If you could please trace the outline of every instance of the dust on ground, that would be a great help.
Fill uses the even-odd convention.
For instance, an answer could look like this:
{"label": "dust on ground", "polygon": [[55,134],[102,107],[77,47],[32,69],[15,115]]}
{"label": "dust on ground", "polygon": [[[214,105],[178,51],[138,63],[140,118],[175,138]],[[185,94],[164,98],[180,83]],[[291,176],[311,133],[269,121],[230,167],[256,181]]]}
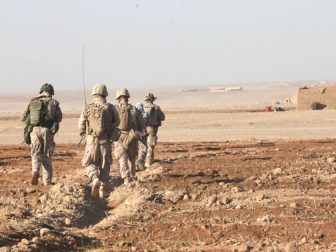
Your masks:
{"label": "dust on ground", "polygon": [[158,144],[157,161],[149,170],[138,173],[139,181],[135,186],[125,186],[120,179],[115,159],[113,166],[109,188],[109,197],[105,200],[92,200],[89,195],[89,184],[79,163],[83,149],[71,144],[57,146],[54,158],[54,186],[30,186],[30,159],[28,147],[21,145],[2,145],[0,151],[0,203],[1,207],[0,220],[0,247],[10,247],[15,251],[88,250],[105,251],[156,251],[161,250],[174,251],[179,250],[262,251],[266,250],[305,251],[330,251],[336,248],[336,211],[336,163],[335,140],[279,141],[241,141],[185,143],[162,143]]}

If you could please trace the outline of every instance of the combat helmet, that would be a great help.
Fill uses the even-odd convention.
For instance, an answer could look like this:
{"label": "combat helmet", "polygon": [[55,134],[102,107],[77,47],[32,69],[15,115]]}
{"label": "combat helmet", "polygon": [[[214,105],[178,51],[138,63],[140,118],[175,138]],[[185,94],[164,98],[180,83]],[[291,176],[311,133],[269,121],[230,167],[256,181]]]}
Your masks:
{"label": "combat helmet", "polygon": [[122,89],[118,89],[116,93],[116,100],[117,100],[122,97],[125,97],[130,98],[130,95],[128,90],[124,88],[120,88]]}
{"label": "combat helmet", "polygon": [[149,93],[145,96],[145,101],[149,100],[153,102],[154,101],[157,99],[154,95],[155,94]]}
{"label": "combat helmet", "polygon": [[52,85],[48,83],[46,83],[42,85],[40,89],[40,93],[39,91],[40,95],[42,92],[47,92],[51,95],[54,95],[54,89]]}
{"label": "combat helmet", "polygon": [[107,97],[108,95],[107,89],[106,85],[102,84],[97,84],[95,85],[94,86],[92,92],[92,96],[98,95],[101,96]]}

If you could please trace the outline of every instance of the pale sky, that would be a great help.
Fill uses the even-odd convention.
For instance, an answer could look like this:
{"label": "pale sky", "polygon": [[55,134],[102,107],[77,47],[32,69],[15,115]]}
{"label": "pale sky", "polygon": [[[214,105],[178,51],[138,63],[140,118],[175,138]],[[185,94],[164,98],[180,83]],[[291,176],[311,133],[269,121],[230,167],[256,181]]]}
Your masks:
{"label": "pale sky", "polygon": [[186,85],[219,84],[249,82],[313,80],[336,80],[336,1],[332,0],[105,0],[0,0],[0,91],[35,91],[45,82],[53,83],[57,90],[76,90],[82,88],[82,44],[85,43],[86,66],[85,70],[87,87],[91,87],[94,83],[101,82],[107,84],[109,88],[124,87],[182,86]]}

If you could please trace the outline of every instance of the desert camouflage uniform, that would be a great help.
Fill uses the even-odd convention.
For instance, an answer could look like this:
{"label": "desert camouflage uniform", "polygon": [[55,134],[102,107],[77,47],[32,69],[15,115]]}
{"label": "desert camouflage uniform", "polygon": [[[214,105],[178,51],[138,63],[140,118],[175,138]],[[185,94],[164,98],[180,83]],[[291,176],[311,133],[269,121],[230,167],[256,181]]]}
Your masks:
{"label": "desert camouflage uniform", "polygon": [[[85,169],[86,167],[86,173],[92,182],[97,177],[104,185],[108,182],[110,170],[110,167],[112,163],[112,149],[111,142],[114,138],[116,133],[116,125],[118,122],[118,115],[116,110],[114,106],[106,101],[106,99],[100,96],[94,98],[92,103],[86,106],[80,117],[79,122],[79,128],[82,136],[85,135],[85,139],[86,143],[85,152],[82,160],[82,164]],[[100,116],[103,116],[103,131],[97,136],[93,131],[90,122],[89,114],[95,104],[101,105],[105,107],[105,108]]]}
{"label": "desert camouflage uniform", "polygon": [[129,104],[127,106],[119,104],[115,106],[119,114],[120,122],[118,126],[117,126],[120,132],[120,136],[119,140],[115,144],[115,148],[114,152],[115,156],[119,161],[121,178],[125,179],[126,178],[135,178],[135,174],[136,170],[135,167],[135,163],[138,152],[138,141],[133,141],[127,146],[125,146],[124,141],[127,136],[132,129],[138,132],[145,132],[145,123],[140,111],[133,106]]}
{"label": "desert camouflage uniform", "polygon": [[[61,110],[59,106],[59,102],[51,98],[50,94],[46,92],[42,92],[39,97],[33,99],[38,99],[43,100],[48,102],[47,111],[48,116],[50,120],[53,125],[57,125],[56,127],[52,126],[50,127],[34,126],[32,131],[30,134],[31,142],[30,146],[31,150],[32,166],[32,171],[34,177],[35,173],[38,177],[41,168],[43,165],[43,183],[47,185],[51,184],[53,172],[52,169],[52,158],[53,152],[55,147],[54,136],[58,129],[58,125],[62,120],[62,114]],[[22,121],[26,121],[26,123],[29,123],[29,105],[23,114]]]}
{"label": "desert camouflage uniform", "polygon": [[149,116],[146,121],[146,131],[148,135],[147,140],[147,148],[142,148],[138,158],[138,163],[143,163],[144,158],[145,160],[145,166],[148,166],[147,167],[153,163],[154,157],[154,150],[157,143],[157,141],[158,137],[157,137],[159,126],[161,126],[161,121],[165,121],[165,116],[159,106],[148,100],[145,101],[144,109],[146,113],[148,113]]}

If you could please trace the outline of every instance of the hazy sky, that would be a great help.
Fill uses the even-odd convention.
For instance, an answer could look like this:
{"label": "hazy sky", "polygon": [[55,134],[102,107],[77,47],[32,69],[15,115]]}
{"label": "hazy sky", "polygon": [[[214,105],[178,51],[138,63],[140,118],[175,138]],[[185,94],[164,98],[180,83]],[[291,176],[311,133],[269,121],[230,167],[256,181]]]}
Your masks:
{"label": "hazy sky", "polygon": [[215,84],[238,82],[317,80],[336,80],[336,1],[330,0],[117,0],[0,0],[0,91],[21,91],[38,89],[45,82],[52,82],[57,89],[80,89],[82,84],[82,43],[85,43],[86,59],[86,82],[89,90],[93,83],[100,82],[108,84],[109,88],[125,87]]}

